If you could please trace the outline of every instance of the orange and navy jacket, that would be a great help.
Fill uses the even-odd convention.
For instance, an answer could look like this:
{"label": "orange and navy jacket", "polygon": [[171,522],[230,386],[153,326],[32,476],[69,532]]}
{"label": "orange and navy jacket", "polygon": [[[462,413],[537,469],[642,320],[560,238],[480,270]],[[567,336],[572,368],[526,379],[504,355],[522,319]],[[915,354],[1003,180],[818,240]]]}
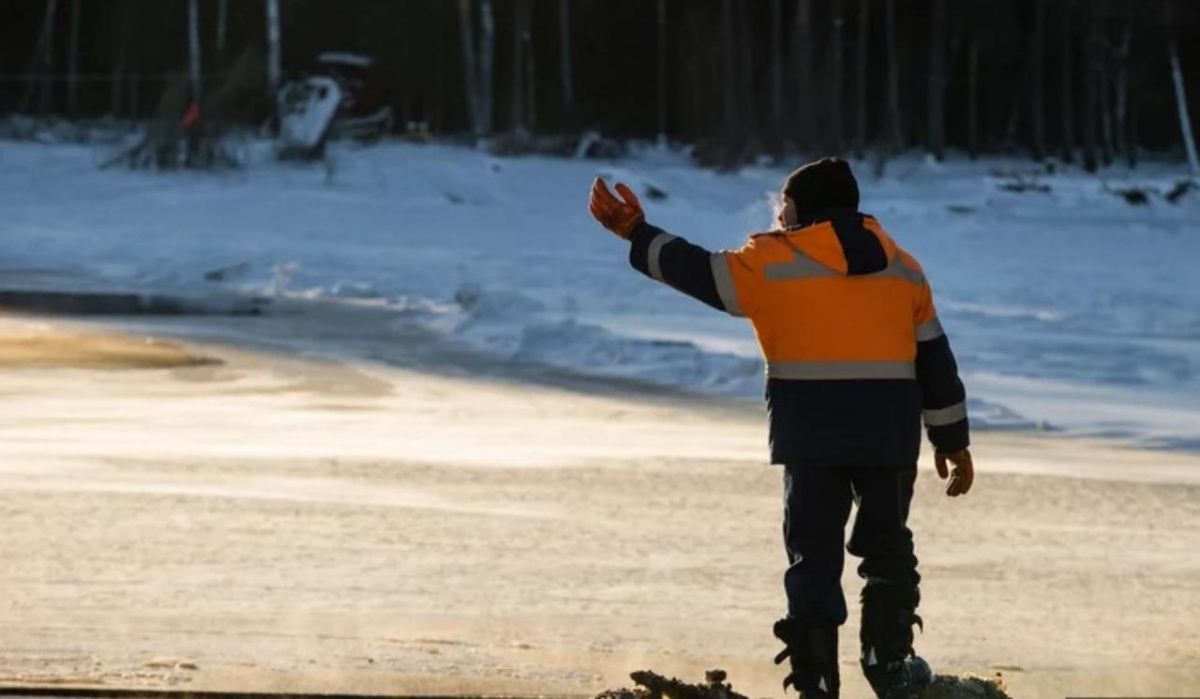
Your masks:
{"label": "orange and navy jacket", "polygon": [[922,419],[935,450],[950,453],[967,447],[970,440],[965,395],[951,347],[936,314],[930,286],[918,262],[896,244],[873,217],[850,210],[827,210],[795,227],[752,235],[741,249],[713,253],[643,222],[631,236],[630,262],[637,270],[717,309],[750,319],[766,362],[771,458],[773,463],[906,467],[917,462]]}

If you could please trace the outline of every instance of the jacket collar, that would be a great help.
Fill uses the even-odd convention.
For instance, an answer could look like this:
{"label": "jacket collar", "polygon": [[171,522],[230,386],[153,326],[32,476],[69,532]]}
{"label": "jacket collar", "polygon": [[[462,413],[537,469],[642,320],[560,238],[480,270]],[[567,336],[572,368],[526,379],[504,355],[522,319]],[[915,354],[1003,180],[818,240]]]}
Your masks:
{"label": "jacket collar", "polygon": [[851,208],[841,207],[832,207],[806,212],[799,216],[797,223],[783,228],[784,231],[794,231],[809,227],[825,221],[842,220],[849,218],[869,216]]}

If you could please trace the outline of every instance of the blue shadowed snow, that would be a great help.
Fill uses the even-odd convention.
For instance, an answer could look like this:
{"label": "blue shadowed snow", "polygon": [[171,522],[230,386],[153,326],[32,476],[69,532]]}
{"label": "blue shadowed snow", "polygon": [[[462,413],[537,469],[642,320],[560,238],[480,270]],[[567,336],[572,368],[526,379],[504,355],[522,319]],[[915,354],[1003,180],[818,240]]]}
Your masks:
{"label": "blue shadowed snow", "polygon": [[[586,212],[587,189],[596,174],[622,178],[643,193],[649,184],[667,193],[665,201],[642,196],[651,222],[712,248],[739,246],[747,234],[768,227],[771,197],[785,174],[784,168],[749,168],[731,176],[698,169],[676,154],[650,150],[615,163],[535,158],[501,159],[453,147],[392,145],[336,153],[332,182],[324,170],[271,163],[265,144],[254,145],[255,164],[240,173],[216,175],[96,171],[92,152],[82,147],[0,143],[0,280],[11,270],[50,269],[138,289],[384,300],[406,311],[393,322],[417,322],[497,355],[602,375],[632,378],[748,398],[762,396],[761,366],[750,328],[635,273],[626,265],[626,245],[592,223]],[[934,286],[938,307],[963,369],[975,424],[1008,429],[1050,429],[1158,446],[1200,449],[1200,226],[1200,196],[1172,206],[1159,197],[1138,208],[1104,190],[1133,181],[1165,192],[1183,172],[1163,166],[1111,171],[1103,179],[1071,173],[1041,178],[1050,193],[1002,192],[992,170],[1031,171],[1024,161],[936,164],[909,158],[892,163],[878,182],[860,165],[864,210],[876,215],[897,240],[921,260]],[[221,283],[203,281],[205,271],[235,267]]]}

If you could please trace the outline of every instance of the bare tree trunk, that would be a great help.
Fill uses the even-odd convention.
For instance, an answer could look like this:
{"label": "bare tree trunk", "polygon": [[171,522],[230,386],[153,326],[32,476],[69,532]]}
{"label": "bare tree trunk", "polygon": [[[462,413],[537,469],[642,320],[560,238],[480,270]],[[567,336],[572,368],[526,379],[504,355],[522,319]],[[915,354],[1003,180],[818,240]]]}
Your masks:
{"label": "bare tree trunk", "polygon": [[481,129],[484,135],[491,134],[493,130],[494,106],[494,86],[493,82],[495,53],[495,27],[492,0],[479,0],[480,24],[480,40],[478,54],[479,67],[478,76],[478,97]]}
{"label": "bare tree trunk", "polygon": [[280,8],[279,0],[266,0],[268,57],[267,66],[268,85],[271,101],[275,99],[282,79],[281,56],[281,31]]}
{"label": "bare tree trunk", "polygon": [[1138,126],[1138,117],[1139,111],[1137,102],[1131,102],[1128,115],[1129,119],[1129,142],[1127,152],[1128,164],[1131,169],[1136,167],[1138,162],[1138,143],[1137,134],[1139,133]]}
{"label": "bare tree trunk", "polygon": [[444,121],[446,110],[447,85],[452,82],[445,70],[445,48],[451,41],[443,25],[439,38],[440,47],[435,53],[433,72],[433,85],[432,92],[427,109],[427,127],[429,134],[444,132]]}
{"label": "bare tree trunk", "polygon": [[43,70],[41,74],[41,80],[39,106],[39,111],[43,113],[49,113],[55,108],[54,69],[54,31],[52,30],[47,36],[47,41],[44,56]]}
{"label": "bare tree trunk", "polygon": [[733,14],[732,0],[722,0],[721,37],[723,61],[722,92],[722,101],[727,135],[731,135],[737,126],[737,119],[735,85],[735,64]]}
{"label": "bare tree trunk", "polygon": [[483,134],[476,74],[478,69],[475,53],[475,40],[470,9],[472,0],[458,0],[462,51],[462,60],[464,72],[464,91],[465,105],[472,134],[476,138],[480,138]]}
{"label": "bare tree trunk", "polygon": [[782,55],[782,34],[781,30],[782,18],[781,0],[770,0],[770,16],[768,20],[770,25],[771,57],[770,73],[771,85],[771,118],[770,127],[773,146],[778,147],[782,137],[783,113],[783,78],[782,74],[784,67]]}
{"label": "bare tree trunk", "polygon": [[967,104],[968,132],[968,153],[971,160],[975,160],[979,154],[978,86],[979,44],[977,36],[972,36],[968,50],[968,64],[967,68],[968,76]]}
{"label": "bare tree trunk", "polygon": [[1088,31],[1084,47],[1085,56],[1084,65],[1084,140],[1083,165],[1086,172],[1094,172],[1098,169],[1097,146],[1097,126],[1096,119],[1099,101],[1096,88],[1097,27],[1093,8],[1088,6],[1087,11],[1088,17],[1087,21]]}
{"label": "bare tree trunk", "polygon": [[513,25],[511,35],[512,42],[511,47],[510,120],[509,129],[514,133],[519,133],[525,131],[523,122],[524,90],[523,80],[524,74],[522,53],[525,29],[522,15],[528,16],[528,0],[515,0],[514,5]]}
{"label": "bare tree trunk", "polygon": [[49,90],[49,80],[52,67],[54,18],[56,13],[56,0],[46,0],[42,29],[35,47],[26,83],[26,88],[21,107],[21,111],[28,111],[32,105],[32,101],[37,83],[36,79],[40,73],[42,77],[41,92],[41,104],[43,111],[47,111],[50,99]]}
{"label": "bare tree trunk", "polygon": [[736,103],[739,122],[739,134],[745,142],[761,148],[754,136],[767,127],[765,123],[756,125],[755,118],[760,112],[747,107],[759,101],[755,93],[752,78],[754,73],[753,42],[750,25],[749,9],[743,2],[735,3],[735,47],[738,63],[735,71],[737,94]]}
{"label": "bare tree trunk", "polygon": [[71,13],[71,24],[69,42],[68,74],[67,87],[68,113],[72,116],[76,116],[78,112],[78,53],[81,5],[80,0],[72,0]]}
{"label": "bare tree trunk", "polygon": [[1118,53],[1118,62],[1116,78],[1115,112],[1118,149],[1124,154],[1130,167],[1134,167],[1135,159],[1133,152],[1133,139],[1129,127],[1128,111],[1129,97],[1129,60],[1132,38],[1132,25],[1126,25],[1122,33],[1122,37]]}
{"label": "bare tree trunk", "polygon": [[561,0],[560,17],[560,68],[564,111],[569,115],[574,111],[574,90],[572,77],[570,15],[570,0]]}
{"label": "bare tree trunk", "polygon": [[945,0],[933,0],[929,44],[928,114],[927,146],[931,155],[938,161],[944,160],[944,111],[944,94],[946,85],[945,68],[946,36],[945,38],[946,10]]}
{"label": "bare tree trunk", "polygon": [[899,64],[896,25],[896,0],[884,0],[885,8],[886,43],[887,57],[887,87],[886,92],[887,106],[885,110],[889,122],[890,132],[890,141],[889,148],[894,153],[903,148],[904,142],[900,108],[899,81],[900,68]]}
{"label": "bare tree trunk", "polygon": [[841,153],[843,146],[843,130],[842,126],[844,98],[844,27],[843,0],[833,0],[830,46],[830,70],[831,90],[829,107],[830,123],[829,133],[830,145],[834,152]]}
{"label": "bare tree trunk", "polygon": [[657,118],[659,142],[665,144],[666,140],[667,125],[667,52],[666,48],[667,28],[666,0],[657,0]]}
{"label": "bare tree trunk", "polygon": [[110,111],[113,117],[119,117],[122,110],[122,90],[124,78],[125,61],[131,15],[127,6],[122,5],[120,12],[120,27],[117,47],[112,69],[110,91]]}
{"label": "bare tree trunk", "polygon": [[680,43],[682,50],[686,52],[677,65],[687,85],[687,89],[680,89],[674,97],[681,102],[681,111],[686,114],[693,115],[695,119],[685,119],[676,124],[676,132],[686,136],[702,136],[715,132],[721,125],[718,111],[712,108],[712,94],[719,81],[718,63],[714,52],[698,50],[692,47],[705,46],[712,40],[712,23],[705,23],[699,13],[685,12],[683,18],[685,33]]}
{"label": "bare tree trunk", "polygon": [[794,59],[797,70],[797,83],[796,88],[797,106],[795,117],[797,145],[803,150],[811,150],[815,144],[815,110],[810,106],[818,99],[816,93],[813,66],[815,53],[813,49],[815,43],[811,10],[813,0],[798,0],[796,8],[793,45],[795,54]]}
{"label": "bare tree trunk", "polygon": [[1109,55],[1107,36],[1102,40],[1100,34],[1097,33],[1096,79],[1099,102],[1098,106],[1101,119],[1102,146],[1101,151],[1102,162],[1107,166],[1112,164],[1114,156],[1113,116],[1110,102]]}
{"label": "bare tree trunk", "polygon": [[[538,128],[537,105],[537,84],[536,63],[530,14],[532,9],[528,9],[524,18],[524,30],[522,42],[522,49],[525,60],[526,107],[525,112],[527,127],[531,132],[536,132]],[[531,8],[533,0],[520,0],[526,3],[527,7]]]}
{"label": "bare tree trunk", "polygon": [[188,35],[189,57],[189,70],[192,99],[198,101],[202,98],[201,50],[199,36],[198,0],[188,0]]}
{"label": "bare tree trunk", "polygon": [[1062,7],[1062,27],[1063,33],[1060,43],[1062,47],[1061,69],[1062,131],[1062,158],[1065,163],[1074,163],[1076,149],[1073,80],[1074,63],[1072,50],[1073,30],[1074,23],[1071,10],[1072,6],[1070,2],[1065,2]]}
{"label": "bare tree trunk", "polygon": [[531,0],[516,0],[514,8],[512,42],[511,120],[510,126],[512,133],[527,133],[524,110],[527,105],[525,87],[524,50],[529,38],[530,8]]}
{"label": "bare tree trunk", "polygon": [[870,108],[866,102],[866,62],[869,58],[871,10],[870,0],[858,0],[858,37],[854,46],[854,51],[857,55],[854,67],[854,154],[862,158],[866,147],[866,114]]}
{"label": "bare tree trunk", "polygon": [[1018,131],[1026,95],[1025,85],[1029,83],[1032,70],[1032,59],[1027,50],[1025,56],[1020,73],[1016,80],[1011,81],[1009,109],[1003,135],[1003,142],[1005,150],[1009,152],[1014,152],[1019,148],[1018,139]]}
{"label": "bare tree trunk", "polygon": [[215,50],[218,61],[222,60],[226,44],[228,16],[228,0],[218,0],[218,8],[216,34],[216,43]]}
{"label": "bare tree trunk", "polygon": [[1169,44],[1171,70],[1178,115],[1183,140],[1188,161],[1189,175],[1194,179],[1200,176],[1200,159],[1197,155],[1197,151],[1189,114],[1184,80],[1180,64],[1174,31],[1171,26]]}
{"label": "bare tree trunk", "polygon": [[1034,159],[1041,162],[1045,157],[1045,136],[1043,87],[1044,76],[1045,0],[1035,0],[1031,58],[1032,62],[1031,103],[1032,146]]}
{"label": "bare tree trunk", "polygon": [[859,0],[856,48],[856,98],[855,102],[856,116],[856,128],[855,147],[856,155],[861,158],[866,147],[867,139],[867,114],[868,110],[867,99],[867,81],[869,34],[869,0]]}

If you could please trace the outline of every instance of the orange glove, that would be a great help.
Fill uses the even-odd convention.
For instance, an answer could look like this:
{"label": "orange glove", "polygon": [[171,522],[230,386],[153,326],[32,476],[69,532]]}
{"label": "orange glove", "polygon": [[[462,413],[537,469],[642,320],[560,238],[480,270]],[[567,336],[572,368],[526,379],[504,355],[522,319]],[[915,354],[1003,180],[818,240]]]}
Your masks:
{"label": "orange glove", "polygon": [[639,201],[635,194],[623,183],[616,183],[615,188],[620,199],[613,195],[601,179],[597,177],[592,186],[589,203],[589,212],[600,224],[620,237],[628,240],[638,225],[644,222],[645,216]]}

